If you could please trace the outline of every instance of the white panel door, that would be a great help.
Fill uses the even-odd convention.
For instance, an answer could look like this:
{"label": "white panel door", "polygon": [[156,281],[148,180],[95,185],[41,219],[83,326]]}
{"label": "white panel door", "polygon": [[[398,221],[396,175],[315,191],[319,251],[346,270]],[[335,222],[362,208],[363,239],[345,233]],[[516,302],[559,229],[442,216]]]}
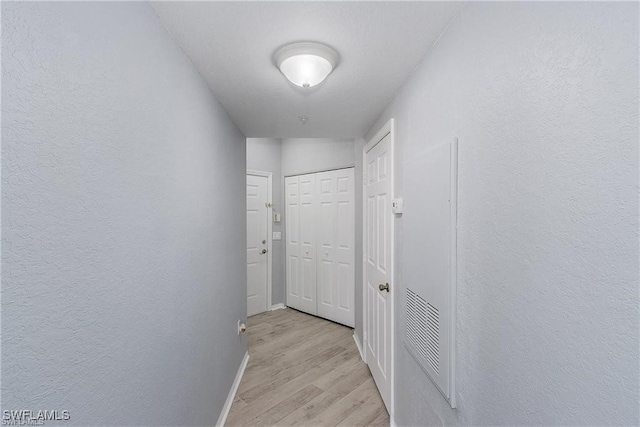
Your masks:
{"label": "white panel door", "polygon": [[267,310],[267,279],[268,269],[267,236],[269,213],[265,203],[268,201],[268,177],[247,175],[247,206],[246,210],[247,228],[247,317]]}
{"label": "white panel door", "polygon": [[317,259],[318,315],[354,328],[355,323],[354,300],[355,295],[354,270],[354,169],[347,169],[325,172],[316,174],[317,193],[319,201],[318,212],[318,229],[317,238],[318,244]]}
{"label": "white panel door", "polygon": [[391,414],[391,362],[391,337],[392,295],[385,286],[391,286],[392,278],[391,264],[392,258],[391,210],[392,176],[391,136],[388,134],[365,154],[365,180],[365,245],[364,250],[365,266],[364,270],[365,282],[366,326],[365,343],[366,361],[387,408]]}
{"label": "white panel door", "polygon": [[302,303],[300,277],[301,272],[300,249],[300,208],[299,185],[299,178],[296,176],[285,178],[286,217],[285,215],[286,227],[286,278],[287,300],[287,306],[300,310],[302,310]]}
{"label": "white panel door", "polygon": [[316,178],[315,174],[298,176],[299,184],[299,251],[300,267],[299,271],[300,277],[299,281],[300,287],[300,310],[315,315],[317,314],[316,295],[316,283],[317,279],[316,274],[316,249],[317,217]]}

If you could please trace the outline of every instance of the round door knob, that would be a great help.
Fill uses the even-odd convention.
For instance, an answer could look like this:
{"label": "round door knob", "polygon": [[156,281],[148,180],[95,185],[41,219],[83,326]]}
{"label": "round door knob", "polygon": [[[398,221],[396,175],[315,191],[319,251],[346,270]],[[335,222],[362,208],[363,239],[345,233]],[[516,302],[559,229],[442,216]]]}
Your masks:
{"label": "round door knob", "polygon": [[384,284],[380,284],[379,286],[379,290],[381,291],[385,291],[385,289],[388,293],[389,291],[389,284],[388,283]]}
{"label": "round door knob", "polygon": [[267,253],[267,249],[263,249],[261,252],[261,254],[266,254]]}

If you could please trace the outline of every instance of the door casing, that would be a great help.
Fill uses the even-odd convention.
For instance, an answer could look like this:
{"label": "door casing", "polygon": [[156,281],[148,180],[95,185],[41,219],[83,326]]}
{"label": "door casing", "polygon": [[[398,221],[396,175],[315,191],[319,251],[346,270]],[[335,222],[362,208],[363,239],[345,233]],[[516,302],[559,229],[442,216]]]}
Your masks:
{"label": "door casing", "polygon": [[272,310],[272,245],[272,239],[273,235],[272,230],[273,219],[272,202],[273,199],[272,194],[272,172],[267,172],[251,170],[247,170],[245,175],[249,175],[267,178],[267,200],[267,211],[269,214],[267,224],[267,292],[267,304],[266,311]]}

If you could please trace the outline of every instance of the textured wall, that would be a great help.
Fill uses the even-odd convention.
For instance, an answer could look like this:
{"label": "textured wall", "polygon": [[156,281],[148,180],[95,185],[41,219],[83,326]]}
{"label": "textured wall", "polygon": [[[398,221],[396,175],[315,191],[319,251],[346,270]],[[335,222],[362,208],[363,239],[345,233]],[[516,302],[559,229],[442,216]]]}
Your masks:
{"label": "textured wall", "polygon": [[236,334],[236,320],[246,316],[245,220],[239,213],[245,210],[245,147],[243,135],[236,129],[197,72],[145,3],[2,3],[2,409],[69,410],[73,425],[213,425],[219,414],[247,346]]}
{"label": "textured wall", "polygon": [[[403,160],[417,155],[436,142],[459,136],[458,309],[457,372],[458,410],[453,411],[398,340],[396,348],[396,422],[401,425],[639,425],[638,248],[638,3],[470,3],[460,14],[369,132],[369,137],[391,117],[396,117],[397,171],[402,171]],[[402,263],[403,233],[402,219],[396,219],[396,293],[404,295]],[[405,187],[422,185],[420,181],[409,181],[399,172],[395,189],[400,197]],[[398,335],[403,324],[402,299],[397,298]],[[405,265],[406,270],[421,268],[417,265]],[[406,210],[411,209],[411,200],[405,200]]]}
{"label": "textured wall", "polygon": [[283,176],[288,176],[340,168],[349,167],[354,166],[354,139],[304,138],[289,138],[282,140],[282,172]]}
{"label": "textured wall", "polygon": [[[280,139],[260,138],[247,138],[247,169],[272,173],[272,202],[274,206],[272,212],[282,214],[284,210],[283,191],[284,182],[281,172],[281,153],[282,143]],[[273,259],[272,272],[272,304],[285,303],[285,261],[284,254],[285,248],[284,239],[279,241],[275,240],[272,243],[272,255]],[[273,223],[273,232],[284,232],[284,221],[278,223]]]}

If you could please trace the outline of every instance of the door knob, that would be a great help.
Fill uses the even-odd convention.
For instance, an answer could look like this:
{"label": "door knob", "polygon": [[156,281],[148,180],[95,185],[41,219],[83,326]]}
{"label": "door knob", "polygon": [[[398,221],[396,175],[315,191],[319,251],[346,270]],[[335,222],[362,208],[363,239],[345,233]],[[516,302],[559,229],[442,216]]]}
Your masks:
{"label": "door knob", "polygon": [[261,252],[261,254],[266,254],[267,253],[267,249],[263,249]]}
{"label": "door knob", "polygon": [[387,290],[385,291],[389,292],[389,284],[387,283],[385,284],[380,284],[379,286],[379,290],[382,291]]}

